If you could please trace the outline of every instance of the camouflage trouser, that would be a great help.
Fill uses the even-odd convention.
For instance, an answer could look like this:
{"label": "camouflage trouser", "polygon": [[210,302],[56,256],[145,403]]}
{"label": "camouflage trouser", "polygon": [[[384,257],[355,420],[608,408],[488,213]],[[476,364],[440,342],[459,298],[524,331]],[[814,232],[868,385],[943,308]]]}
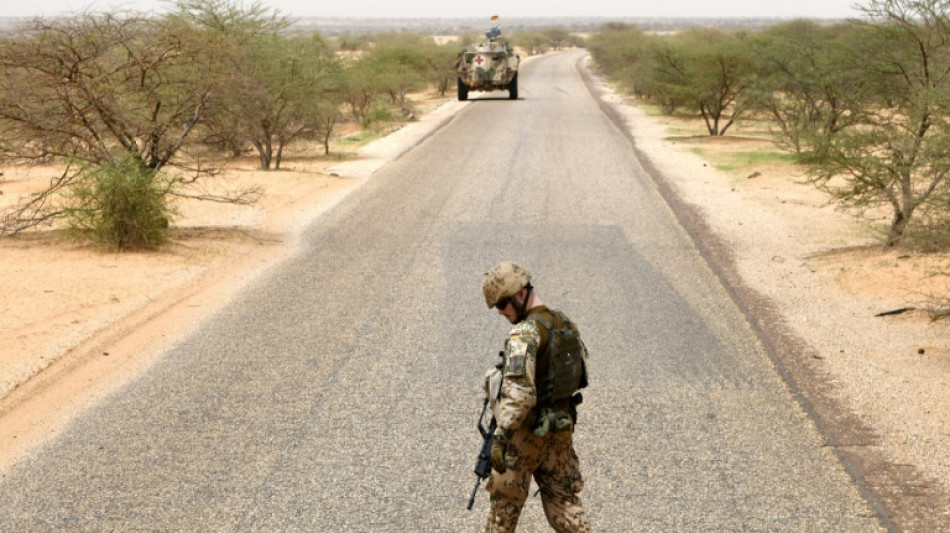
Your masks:
{"label": "camouflage trouser", "polygon": [[534,436],[528,428],[522,427],[514,435],[508,445],[506,454],[507,470],[503,475],[493,470],[486,488],[490,493],[491,507],[485,529],[486,533],[514,532],[523,506],[528,496],[532,474],[540,490],[544,511],[550,525],[559,533],[582,533],[590,531],[590,526],[578,494],[584,486],[579,467],[579,462],[572,445],[572,430],[552,433],[542,438]]}

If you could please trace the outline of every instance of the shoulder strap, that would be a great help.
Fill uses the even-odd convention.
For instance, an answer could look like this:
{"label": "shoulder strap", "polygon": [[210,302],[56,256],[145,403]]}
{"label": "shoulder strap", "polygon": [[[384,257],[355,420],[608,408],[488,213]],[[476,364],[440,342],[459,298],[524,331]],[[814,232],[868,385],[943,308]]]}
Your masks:
{"label": "shoulder strap", "polygon": [[535,386],[538,393],[540,395],[544,380],[548,376],[550,365],[549,350],[550,332],[556,325],[558,318],[556,311],[546,308],[547,313],[543,312],[530,314],[529,317],[536,321],[540,326],[539,331],[541,339],[536,359],[535,374]]}

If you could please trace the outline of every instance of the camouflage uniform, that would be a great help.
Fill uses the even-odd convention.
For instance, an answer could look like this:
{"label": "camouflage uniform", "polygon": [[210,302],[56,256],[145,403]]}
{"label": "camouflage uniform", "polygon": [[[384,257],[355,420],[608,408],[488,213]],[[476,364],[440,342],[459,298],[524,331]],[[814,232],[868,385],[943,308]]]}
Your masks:
{"label": "camouflage uniform", "polygon": [[558,532],[590,532],[590,526],[578,494],[583,487],[578,458],[572,445],[573,422],[568,430],[549,433],[542,437],[535,436],[532,430],[538,398],[535,372],[539,351],[543,349],[548,336],[542,325],[532,318],[531,314],[551,313],[543,306],[529,310],[527,319],[517,324],[510,332],[506,344],[500,399],[492,406],[498,425],[497,433],[509,436],[505,457],[507,471],[503,474],[493,469],[486,490],[490,492],[491,508],[485,528],[486,533],[515,531],[520,514],[529,492],[532,475],[540,489],[543,507],[549,523]]}

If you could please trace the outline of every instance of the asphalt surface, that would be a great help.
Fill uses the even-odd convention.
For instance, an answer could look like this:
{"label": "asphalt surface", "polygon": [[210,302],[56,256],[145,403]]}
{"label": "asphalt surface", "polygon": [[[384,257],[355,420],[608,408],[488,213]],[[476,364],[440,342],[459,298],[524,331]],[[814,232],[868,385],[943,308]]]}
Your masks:
{"label": "asphalt surface", "polygon": [[[60,436],[0,478],[0,531],[479,531],[487,511],[487,493],[480,492],[474,511],[466,511],[479,439],[475,429],[483,374],[495,361],[508,323],[485,307],[480,292],[481,274],[501,259],[514,259],[532,270],[537,291],[546,304],[565,310],[578,324],[592,356],[591,383],[580,411],[576,443],[587,485],[582,495],[596,531],[881,531],[880,522],[779,375],[751,328],[639,165],[629,144],[590,97],[574,66],[581,53],[565,53],[532,60],[520,74],[521,101],[509,101],[506,93],[480,93],[443,129],[385,168],[309,228],[298,253],[273,269],[191,337],[168,352],[154,368],[75,420]],[[548,531],[538,498],[530,497],[518,531]]]}

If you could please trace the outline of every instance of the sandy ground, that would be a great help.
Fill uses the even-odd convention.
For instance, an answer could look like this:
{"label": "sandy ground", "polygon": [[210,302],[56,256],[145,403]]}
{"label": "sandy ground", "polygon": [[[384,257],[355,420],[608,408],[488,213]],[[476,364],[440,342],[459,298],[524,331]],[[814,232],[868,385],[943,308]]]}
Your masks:
{"label": "sandy ground", "polygon": [[[0,239],[0,347],[0,470],[25,456],[31,449],[57,433],[65,421],[149,367],[161,353],[188,334],[250,281],[291,252],[302,228],[369,179],[376,169],[400,156],[447,121],[465,104],[430,94],[419,99],[416,106],[423,117],[357,149],[342,147],[339,154],[321,158],[322,147],[309,147],[309,155],[287,156],[280,171],[259,171],[254,156],[232,163],[222,176],[203,182],[204,190],[220,192],[260,186],[264,195],[253,207],[194,201],[179,202],[171,243],[156,251],[114,253],[64,238],[59,232],[49,231]],[[56,173],[56,168],[0,168],[0,206],[13,205],[20,196],[43,188]]]}
{"label": "sandy ground", "polygon": [[[368,179],[375,169],[396,157],[444,123],[465,104],[449,100],[393,134],[369,144],[347,161],[314,157],[290,158],[282,171],[256,172],[253,159],[238,164],[212,186],[227,189],[260,184],[266,193],[254,207],[184,202],[171,244],[158,251],[112,254],[47,233],[0,240],[0,312],[3,316],[0,343],[0,469],[55,433],[62,422],[148,367],[163,350],[195,328],[250,280],[290,252],[302,227]],[[776,311],[809,347],[809,354],[837,385],[841,400],[874,426],[895,463],[915,465],[933,480],[950,480],[950,320],[932,322],[922,310],[880,319],[875,313],[912,305],[920,307],[930,294],[950,299],[950,255],[926,256],[906,252],[883,252],[865,226],[828,205],[823,195],[806,185],[789,165],[744,165],[722,172],[713,165],[734,150],[768,146],[768,142],[736,131],[731,137],[712,139],[703,135],[701,122],[688,123],[649,115],[633,104],[612,96],[637,138],[637,145],[668,178],[684,201],[696,206],[711,229],[731,248],[742,281],[770,299]],[[0,183],[0,206],[48,181],[52,170],[4,168]]]}

